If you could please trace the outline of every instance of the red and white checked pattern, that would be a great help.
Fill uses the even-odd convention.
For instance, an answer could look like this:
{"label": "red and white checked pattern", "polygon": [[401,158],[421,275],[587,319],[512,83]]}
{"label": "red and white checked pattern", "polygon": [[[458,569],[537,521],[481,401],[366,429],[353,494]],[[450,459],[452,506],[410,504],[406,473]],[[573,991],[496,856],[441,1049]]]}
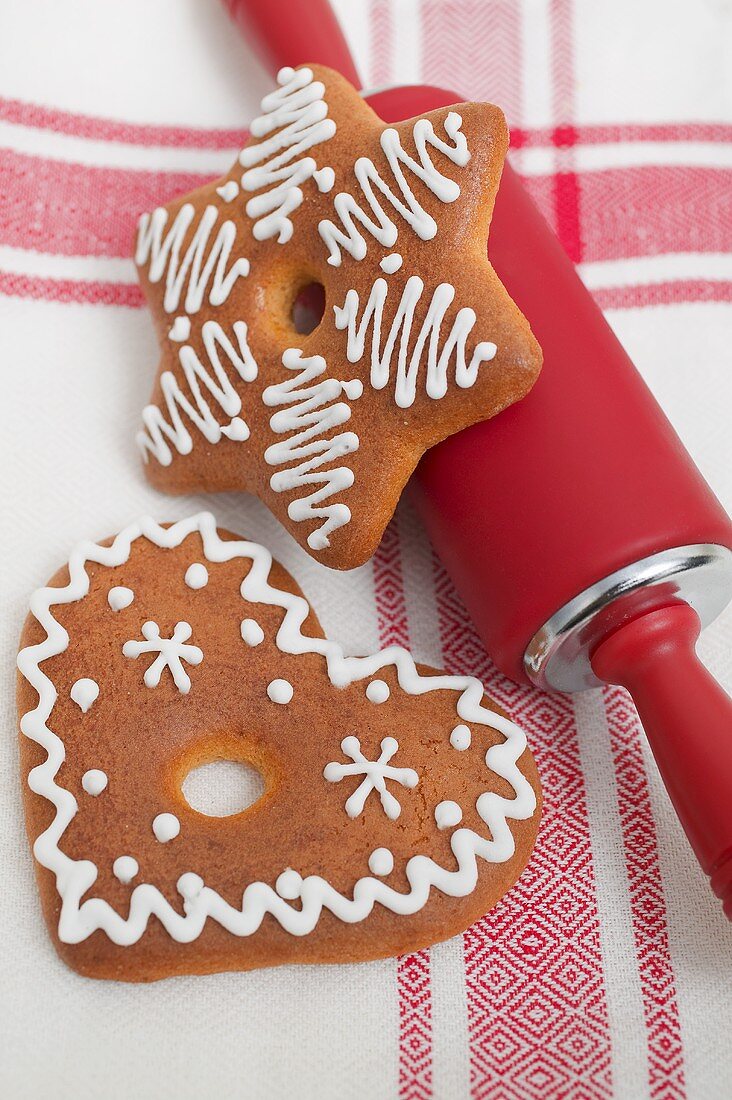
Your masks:
{"label": "red and white checked pattern", "polygon": [[[575,28],[570,0],[371,0],[365,22],[370,31],[368,85],[391,83],[408,71],[471,98],[496,100],[510,117],[515,166],[603,308],[732,300],[732,126],[717,122],[580,124],[576,120]],[[545,813],[536,853],[520,883],[499,906],[463,935],[463,959],[467,1000],[469,1080],[472,1096],[510,1100],[613,1096],[616,1059],[598,903],[597,877],[575,709],[567,698],[542,696],[509,683],[492,668],[440,564],[435,562],[433,586],[423,599],[434,603],[444,665],[483,677],[492,695],[527,727],[545,786]],[[112,121],[0,94],[0,297],[140,308],[142,301],[128,257],[135,224],[142,211],[198,185],[225,167],[245,137],[244,131]],[[641,992],[646,1072],[634,1081],[633,1094],[676,1100],[685,1096],[683,1036],[657,833],[637,718],[625,695],[614,688],[603,693],[636,956],[626,959]],[[397,960],[399,1096],[425,1100],[433,1095],[435,1010],[430,950]],[[410,634],[398,523],[392,523],[373,562],[375,606],[381,643],[409,644]],[[524,117],[529,101],[548,103],[544,121]],[[546,53],[543,78],[534,63],[542,48]]]}
{"label": "red and white checked pattern", "polygon": [[538,1100],[546,1096],[583,1095],[594,1098],[611,1096],[610,1045],[587,810],[571,699],[522,689],[499,675],[491,664],[442,566],[436,561],[436,595],[445,665],[449,671],[480,676],[492,697],[531,732],[531,745],[537,759],[544,788],[543,821],[534,855],[522,879],[502,903],[465,934],[465,961],[470,1029],[471,1086],[475,1097]]}

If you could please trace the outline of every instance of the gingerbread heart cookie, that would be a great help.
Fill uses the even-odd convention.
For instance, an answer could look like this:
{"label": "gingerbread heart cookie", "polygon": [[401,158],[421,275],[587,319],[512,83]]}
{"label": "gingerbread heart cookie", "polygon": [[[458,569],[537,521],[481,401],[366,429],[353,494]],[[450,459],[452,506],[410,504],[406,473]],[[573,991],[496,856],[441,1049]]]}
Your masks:
{"label": "gingerbread heart cookie", "polygon": [[[539,781],[522,731],[488,702],[478,681],[418,667],[406,650],[394,646],[370,657],[349,657],[323,637],[314,614],[292,580],[264,548],[217,530],[212,515],[205,513],[166,528],[144,519],[105,544],[82,543],[49,585],[34,594],[18,660],[22,758],[28,831],[35,856],[43,908],[53,941],[66,963],[85,975],[133,981],[283,963],[367,960],[415,949],[454,935],[496,903],[526,865],[538,826]],[[190,807],[181,790],[186,774],[204,763],[221,758],[249,763],[264,777],[265,794],[244,811],[225,818],[210,817]]]}
{"label": "gingerbread heart cookie", "polygon": [[159,335],[162,360],[138,438],[150,481],[167,492],[247,490],[259,495],[304,547],[329,567],[349,568],[365,562],[377,546],[403,488],[424,451],[451,434],[497,413],[526,394],[540,371],[541,354],[528,325],[495,274],[485,254],[488,229],[508,139],[502,111],[489,104],[465,103],[387,127],[343,78],[325,68],[282,69],[277,90],[264,99],[249,142],[229,175],[141,218],[135,259]]}

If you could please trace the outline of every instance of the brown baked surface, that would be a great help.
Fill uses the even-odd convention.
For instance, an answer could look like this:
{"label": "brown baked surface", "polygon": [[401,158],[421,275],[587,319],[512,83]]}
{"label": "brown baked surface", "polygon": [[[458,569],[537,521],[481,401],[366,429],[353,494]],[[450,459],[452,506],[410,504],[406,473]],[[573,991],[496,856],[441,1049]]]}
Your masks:
{"label": "brown baked surface", "polygon": [[[391,685],[391,698],[377,706],[364,696],[369,677],[342,689],[331,686],[321,654],[287,655],[273,644],[283,610],[244,601],[238,591],[250,563],[241,557],[220,565],[205,561],[200,533],[194,531],[175,549],[161,549],[143,537],[134,541],[128,562],[114,568],[89,563],[90,592],[83,600],[51,607],[55,618],[70,634],[68,649],[40,664],[59,692],[47,725],[63,740],[66,752],[56,781],[76,797],[79,808],[62,837],[60,848],[73,859],[90,859],[98,866],[98,879],[87,895],[103,898],[126,916],[134,886],[150,881],[182,912],[176,884],[181,873],[194,871],[236,908],[249,882],[274,883],[286,867],[321,876],[348,895],[359,878],[369,875],[368,857],[379,845],[391,849],[396,865],[384,881],[406,891],[405,863],[421,851],[449,869],[456,865],[449,846],[450,830],[439,831],[433,809],[443,798],[459,801],[464,813],[462,825],[487,833],[474,805],[479,794],[490,789],[511,797],[512,786],[485,767],[485,749],[504,738],[484,725],[473,725],[471,749],[458,753],[449,743],[459,693],[448,689],[410,696],[399,689],[393,665],[376,674]],[[83,975],[143,982],[177,974],[249,969],[279,964],[369,960],[417,949],[455,935],[496,904],[523,871],[537,833],[540,808],[526,821],[509,820],[517,850],[505,864],[478,861],[479,882],[466,898],[451,898],[433,889],[426,905],[413,916],[399,916],[377,904],[367,919],[348,925],[324,910],[314,931],[301,937],[286,932],[269,913],[255,934],[238,938],[209,918],[200,936],[190,944],[176,942],[154,916],[138,944],[118,947],[100,929],[78,944],[61,943],[57,932],[60,902],[52,873],[35,863],[48,930],[62,959]],[[413,791],[389,783],[403,810],[397,821],[388,820],[374,791],[360,816],[351,820],[343,806],[361,778],[327,782],[322,771],[330,760],[344,761],[339,742],[355,733],[368,760],[377,759],[381,738],[394,735],[400,743],[393,764],[416,769],[420,781]],[[182,780],[193,766],[220,758],[247,761],[265,776],[266,794],[245,812],[226,818],[210,818],[190,808],[180,791]],[[157,688],[146,688],[142,678],[151,658],[124,658],[121,648],[151,619],[169,636],[176,622],[186,620],[205,656],[199,667],[188,667],[192,688],[186,696],[179,693],[167,668]],[[55,817],[52,803],[28,789],[27,773],[47,757],[41,746],[21,734],[20,749],[28,835],[31,844]],[[85,714],[69,697],[72,683],[87,675],[99,682],[100,696]],[[167,810],[180,818],[181,834],[167,843],[158,843],[150,826],[156,815]],[[112,862],[123,853],[136,858],[140,874],[125,886],[112,875]],[[107,773],[108,788],[95,798],[82,790],[81,775],[95,767]],[[266,688],[276,676],[295,686],[290,705],[271,703]],[[188,566],[195,561],[206,562],[210,582],[194,592],[183,581]],[[252,649],[241,640],[240,622],[253,617],[264,629],[265,641]],[[134,590],[131,606],[116,612],[107,604],[108,591],[119,584]],[[17,697],[21,715],[37,706],[37,692],[21,675]],[[43,642],[46,632],[32,614],[23,629],[22,646]],[[518,762],[540,801],[540,786],[533,758],[527,750]],[[299,591],[290,576],[275,563],[269,583],[284,591]],[[312,611],[303,633],[322,636]],[[61,587],[69,581],[66,567],[48,583]]]}
{"label": "brown baked surface", "polygon": [[[334,137],[309,151],[319,164],[334,168],[336,181],[331,192],[321,193],[311,178],[302,185],[303,201],[291,216],[294,232],[287,244],[271,239],[255,240],[245,207],[252,194],[242,191],[234,201],[225,202],[216,190],[226,181],[240,181],[243,169],[237,162],[227,176],[167,205],[170,225],[184,203],[193,203],[199,216],[207,206],[217,207],[219,220],[234,219],[238,229],[231,264],[238,255],[250,259],[250,274],[237,280],[225,303],[213,307],[207,302],[193,315],[189,344],[203,357],[201,324],[213,318],[230,334],[237,319],[247,322],[249,344],[258,365],[257,379],[243,383],[231,367],[226,370],[242,400],[242,416],[252,432],[246,443],[224,438],[213,445],[182,415],[194,441],[191,454],[174,452],[169,466],[150,456],[144,470],[154,486],[169,493],[246,490],[259,496],[303,547],[321,562],[334,568],[352,568],[372,556],[404,487],[424,451],[450,435],[498,413],[528,393],[540,370],[541,353],[527,322],[508,295],[488,261],[485,245],[508,139],[504,117],[498,106],[471,102],[429,113],[436,134],[445,139],[444,122],[451,111],[459,112],[471,159],[463,168],[436,152],[432,158],[442,174],[459,183],[461,195],[454,203],[440,201],[415,175],[406,173],[415,196],[439,226],[434,240],[423,240],[386,204],[398,229],[397,243],[388,249],[366,232],[367,256],[359,262],[344,252],[341,267],[332,267],[317,227],[323,218],[335,219],[332,200],[339,191],[362,197],[353,169],[358,156],[369,156],[391,186],[395,185],[379,142],[385,125],[340,74],[312,65],[315,76],[324,83],[329,115],[338,125]],[[261,400],[263,389],[289,376],[282,364],[283,351],[292,347],[326,358],[326,377],[364,382],[364,396],[351,402],[351,419],[343,429],[357,433],[361,446],[345,460],[355,476],[355,484],[332,499],[350,507],[352,520],[331,533],[329,547],[312,551],[305,538],[320,525],[312,520],[291,521],[286,508],[301,491],[273,492],[269,482],[274,469],[262,458],[267,447],[283,438],[270,429],[272,411]],[[491,341],[498,347],[494,360],[481,365],[476,383],[465,390],[455,385],[455,362],[450,360],[447,394],[438,400],[426,395],[423,355],[415,400],[408,409],[395,403],[393,374],[384,390],[370,385],[370,329],[365,353],[358,363],[346,361],[346,332],[335,327],[334,306],[342,306],[349,290],[357,290],[362,309],[377,278],[386,278],[389,290],[384,308],[383,333],[388,332],[408,278],[416,274],[424,281],[425,291],[416,307],[413,334],[425,318],[432,291],[445,281],[457,291],[443,326],[443,339],[460,307],[471,307],[478,317],[467,343],[468,356],[479,341]],[[162,353],[150,403],[165,408],[160,378],[163,371],[172,371],[186,396],[191,394],[178,358],[180,346],[167,336],[175,317],[185,310],[164,311],[165,279],[151,283],[147,262],[138,271],[158,333]],[[292,320],[292,305],[302,287],[314,282],[325,287],[325,312],[319,326],[309,335],[298,334]],[[405,150],[416,157],[412,119],[395,125]],[[402,269],[385,276],[379,262],[395,250],[403,256]],[[198,216],[182,241],[181,256],[198,228]]]}

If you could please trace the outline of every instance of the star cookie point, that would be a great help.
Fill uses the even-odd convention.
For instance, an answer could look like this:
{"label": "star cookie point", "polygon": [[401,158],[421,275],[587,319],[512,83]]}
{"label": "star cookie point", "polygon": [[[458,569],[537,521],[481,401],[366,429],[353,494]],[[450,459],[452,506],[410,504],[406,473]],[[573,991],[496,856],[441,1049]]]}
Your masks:
{"label": "star cookie point", "polygon": [[[157,379],[137,440],[153,484],[170,492],[245,490],[256,493],[316,559],[338,569],[359,565],[374,551],[404,487],[424,451],[449,435],[493,415],[527,393],[539,372],[541,355],[530,329],[491,268],[486,250],[491,213],[508,139],[503,114],[490,104],[460,104],[392,125],[384,124],[342,76],[320,66],[281,70],[275,90],[265,97],[248,141],[228,175],[141,218],[136,254],[140,277],[158,328],[162,352]],[[306,331],[298,324],[297,301],[308,286],[319,290],[322,310]]]}

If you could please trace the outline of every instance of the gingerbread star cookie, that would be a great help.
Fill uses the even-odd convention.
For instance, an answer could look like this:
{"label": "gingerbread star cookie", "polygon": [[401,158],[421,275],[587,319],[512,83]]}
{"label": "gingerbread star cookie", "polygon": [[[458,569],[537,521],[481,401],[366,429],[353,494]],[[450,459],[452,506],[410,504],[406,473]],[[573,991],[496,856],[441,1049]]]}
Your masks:
{"label": "gingerbread star cookie", "polygon": [[265,98],[246,145],[229,175],[141,218],[135,258],[159,336],[162,360],[138,438],[150,482],[168,492],[247,490],[257,494],[311,554],[331,567],[350,568],[371,556],[422,453],[438,441],[507,407],[527,393],[540,370],[540,351],[528,325],[488,263],[485,243],[507,143],[507,130],[501,110],[489,104],[466,103],[387,127],[343,78],[328,69],[282,69],[276,90]]}
{"label": "gingerbread star cookie", "polygon": [[[538,829],[540,784],[523,732],[488,700],[479,681],[419,667],[406,650],[394,646],[368,657],[349,657],[323,635],[313,612],[289,575],[260,546],[219,530],[206,512],[166,528],[145,518],[102,545],[82,543],[59,573],[33,596],[18,661],[26,817],[48,929],[63,960],[84,975],[131,981],[280,964],[367,960],[421,948],[461,931],[497,902],[521,874]],[[249,807],[228,817],[210,817],[190,806],[182,790],[189,772],[217,758],[247,763],[262,775],[265,793]]]}

